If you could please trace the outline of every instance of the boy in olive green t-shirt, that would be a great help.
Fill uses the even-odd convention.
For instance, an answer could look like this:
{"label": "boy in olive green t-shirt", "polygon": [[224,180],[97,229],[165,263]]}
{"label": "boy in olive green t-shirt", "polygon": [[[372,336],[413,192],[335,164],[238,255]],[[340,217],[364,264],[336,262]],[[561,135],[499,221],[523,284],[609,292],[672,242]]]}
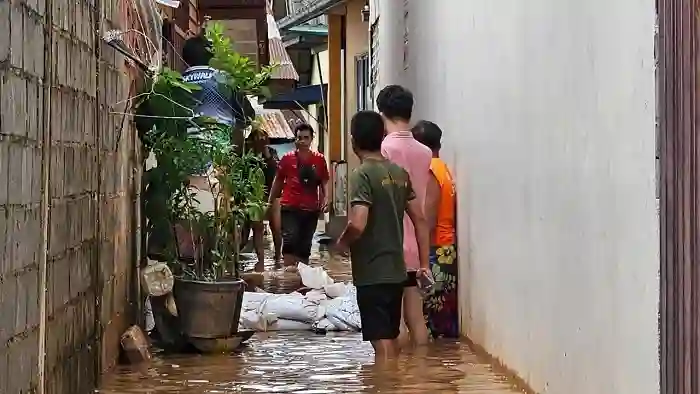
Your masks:
{"label": "boy in olive green t-shirt", "polygon": [[350,210],[346,229],[338,240],[338,249],[350,249],[353,275],[353,280],[357,288],[357,299],[361,317],[363,339],[371,342],[378,357],[393,357],[399,352],[396,340],[399,335],[404,287],[407,277],[405,260],[403,254],[403,218],[406,211],[414,224],[422,262],[427,264],[429,245],[429,234],[421,208],[415,197],[408,174],[404,169],[384,158],[381,153],[381,145],[384,134],[383,120],[379,114],[371,111],[363,111],[356,114],[351,121],[352,148],[363,163],[350,175]]}

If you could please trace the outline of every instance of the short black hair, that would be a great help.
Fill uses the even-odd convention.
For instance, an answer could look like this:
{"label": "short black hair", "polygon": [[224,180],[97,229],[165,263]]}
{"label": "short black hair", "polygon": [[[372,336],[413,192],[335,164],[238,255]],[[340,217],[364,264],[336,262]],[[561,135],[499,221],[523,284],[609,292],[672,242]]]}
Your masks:
{"label": "short black hair", "polygon": [[186,40],[183,46],[182,55],[183,60],[188,67],[197,66],[208,66],[213,55],[211,51],[211,43],[203,35],[197,35]]}
{"label": "short black hair", "polygon": [[412,131],[414,138],[429,148],[434,151],[439,151],[441,147],[442,131],[438,125],[433,122],[425,120],[420,120],[412,129]]}
{"label": "short black hair", "polygon": [[313,128],[310,124],[306,123],[301,123],[297,125],[296,125],[294,129],[294,133],[295,137],[298,136],[299,132],[304,131],[308,131],[313,137],[315,133]]}
{"label": "short black hair", "polygon": [[384,123],[381,115],[373,111],[360,111],[353,116],[350,127],[352,140],[355,148],[362,151],[369,152],[376,152],[380,151],[384,135]]}
{"label": "short black hair", "polygon": [[377,97],[377,108],[383,115],[392,120],[402,120],[407,122],[411,119],[414,102],[413,94],[407,89],[398,85],[390,85],[383,88],[379,93]]}

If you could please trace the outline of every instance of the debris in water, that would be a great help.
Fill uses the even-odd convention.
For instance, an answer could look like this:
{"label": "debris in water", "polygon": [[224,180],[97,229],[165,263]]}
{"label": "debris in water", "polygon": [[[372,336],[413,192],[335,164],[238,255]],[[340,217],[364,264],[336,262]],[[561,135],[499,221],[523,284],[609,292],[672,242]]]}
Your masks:
{"label": "debris in water", "polygon": [[143,331],[139,326],[133,325],[125,331],[120,340],[121,345],[124,350],[127,357],[132,364],[142,364],[151,360],[151,355],[148,341]]}

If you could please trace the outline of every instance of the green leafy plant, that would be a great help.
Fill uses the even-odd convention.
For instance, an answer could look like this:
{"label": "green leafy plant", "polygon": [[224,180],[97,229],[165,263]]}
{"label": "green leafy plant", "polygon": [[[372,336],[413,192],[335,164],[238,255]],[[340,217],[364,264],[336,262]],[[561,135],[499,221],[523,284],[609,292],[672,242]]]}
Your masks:
{"label": "green leafy plant", "polygon": [[[157,166],[146,171],[144,196],[150,255],[169,262],[175,274],[188,279],[214,281],[239,274],[240,225],[247,220],[261,220],[267,208],[265,198],[265,177],[262,169],[263,161],[259,155],[233,144],[235,135],[244,131],[221,123],[215,119],[195,116],[193,109],[197,103],[192,95],[200,86],[185,82],[179,73],[166,68],[152,77],[136,101],[136,125],[145,150],[154,156]],[[210,40],[213,57],[209,65],[223,72],[224,80],[222,90],[234,97],[269,94],[265,85],[269,79],[272,67],[263,67],[259,72],[253,62],[233,50],[229,39],[224,36],[221,24],[209,24],[205,36]],[[202,195],[192,185],[193,179],[206,180],[211,202],[213,209],[202,209]],[[246,124],[254,124],[252,118]],[[202,174],[194,179],[194,174]]]}

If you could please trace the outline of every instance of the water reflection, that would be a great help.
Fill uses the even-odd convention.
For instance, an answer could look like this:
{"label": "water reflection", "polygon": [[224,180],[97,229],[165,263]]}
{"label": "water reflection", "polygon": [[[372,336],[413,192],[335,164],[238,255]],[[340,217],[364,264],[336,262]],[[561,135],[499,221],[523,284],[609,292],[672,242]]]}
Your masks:
{"label": "water reflection", "polygon": [[275,333],[257,336],[244,348],[234,354],[223,356],[169,356],[157,357],[147,372],[123,367],[105,379],[104,387],[97,391],[105,394],[228,393],[472,393],[514,393],[512,385],[492,371],[488,364],[483,364],[465,344],[458,342],[438,342],[419,352],[405,353],[397,360],[379,365],[374,364],[371,347],[361,341],[361,337],[354,333],[332,334],[321,336],[310,333]]}
{"label": "water reflection", "polygon": [[[399,359],[379,365],[374,363],[371,346],[363,341],[358,333],[331,333],[324,335],[302,332],[256,334],[247,345],[233,354],[216,356],[188,355],[157,355],[148,369],[123,366],[105,378],[103,387],[96,392],[107,394],[244,393],[288,393],[309,394],[342,393],[512,393],[516,392],[507,380],[493,372],[490,365],[482,362],[466,344],[456,341],[435,343],[426,348],[403,353]],[[350,263],[345,260],[331,260],[324,250],[315,250],[311,265],[323,265],[337,281],[350,281]],[[274,264],[269,258],[265,263],[270,270]]]}

